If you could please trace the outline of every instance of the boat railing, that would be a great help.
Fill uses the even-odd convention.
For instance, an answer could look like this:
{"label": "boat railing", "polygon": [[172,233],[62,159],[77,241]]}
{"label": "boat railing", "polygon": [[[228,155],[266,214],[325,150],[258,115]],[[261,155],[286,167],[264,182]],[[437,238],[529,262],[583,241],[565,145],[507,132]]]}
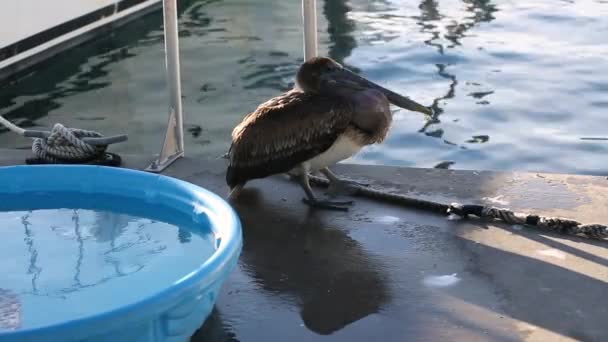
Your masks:
{"label": "boat railing", "polygon": [[[163,10],[164,32],[166,63],[166,71],[170,98],[169,109],[169,117],[164,139],[158,158],[145,169],[151,172],[161,172],[175,161],[184,155],[183,120],[183,115],[181,99],[180,68],[178,26],[177,0],[163,0]],[[316,5],[316,0],[302,0],[302,13],[304,57],[308,59],[317,55],[318,49]]]}

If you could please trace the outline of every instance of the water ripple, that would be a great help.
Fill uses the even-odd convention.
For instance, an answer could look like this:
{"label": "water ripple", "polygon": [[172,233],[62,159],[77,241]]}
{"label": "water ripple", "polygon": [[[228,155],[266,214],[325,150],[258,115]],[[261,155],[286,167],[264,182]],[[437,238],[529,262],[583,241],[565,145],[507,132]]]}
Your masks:
{"label": "water ripple", "polygon": [[[493,0],[423,0],[415,2],[400,0],[319,1],[319,49],[355,71],[434,108],[436,114],[429,117],[395,108],[395,121],[385,144],[365,148],[352,162],[450,168],[545,171],[595,174],[608,172],[605,162],[608,100],[607,61],[608,3],[602,0],[501,2]],[[298,65],[302,62],[301,3],[272,0],[191,0],[180,2],[180,43],[185,124],[197,131],[186,138],[187,149],[215,156],[225,153],[233,126],[258,104],[292,86]],[[23,126],[50,126],[55,122],[114,133],[127,131],[133,137],[116,149],[120,152],[156,153],[166,122],[166,91],[161,14],[157,13],[143,18],[109,36],[65,53],[16,83],[0,87],[0,112]],[[23,148],[23,141],[0,130],[0,147]]]}

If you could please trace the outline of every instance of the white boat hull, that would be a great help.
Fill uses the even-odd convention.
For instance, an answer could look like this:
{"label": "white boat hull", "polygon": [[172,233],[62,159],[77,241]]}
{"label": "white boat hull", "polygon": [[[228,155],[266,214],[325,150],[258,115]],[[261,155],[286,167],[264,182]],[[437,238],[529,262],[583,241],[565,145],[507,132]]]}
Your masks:
{"label": "white boat hull", "polygon": [[51,1],[29,0],[3,0],[0,6],[0,82],[11,76],[36,64],[66,49],[79,44],[109,29],[114,28],[151,11],[161,6],[161,0],[93,0],[89,1],[75,0],[57,0]]}

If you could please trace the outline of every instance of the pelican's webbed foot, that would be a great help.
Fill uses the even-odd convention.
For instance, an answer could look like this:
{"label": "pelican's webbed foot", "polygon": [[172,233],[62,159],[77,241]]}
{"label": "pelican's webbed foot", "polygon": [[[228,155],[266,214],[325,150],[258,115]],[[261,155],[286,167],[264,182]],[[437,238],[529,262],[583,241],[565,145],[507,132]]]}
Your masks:
{"label": "pelican's webbed foot", "polygon": [[308,197],[301,200],[311,207],[316,208],[323,209],[344,211],[348,211],[348,208],[344,206],[352,205],[355,202],[351,201],[338,201],[320,200],[316,198],[310,186],[308,177],[307,173],[303,172],[299,177],[299,182]]}
{"label": "pelican's webbed foot", "polygon": [[327,168],[321,169],[321,171],[329,181],[330,183],[326,193],[331,197],[335,197],[341,195],[352,195],[356,194],[359,188],[369,186],[369,184],[365,183],[347,180],[340,179]]}
{"label": "pelican's webbed foot", "polygon": [[314,208],[333,210],[344,211],[348,211],[348,208],[345,206],[351,205],[355,202],[351,201],[335,201],[321,200],[315,199],[303,198],[302,201],[308,205]]}
{"label": "pelican's webbed foot", "polygon": [[353,181],[347,180],[337,180],[335,181],[330,181],[330,184],[326,192],[329,196],[334,197],[342,195],[343,196],[351,196],[356,194],[361,187],[366,187],[370,185],[366,183],[361,183]]}

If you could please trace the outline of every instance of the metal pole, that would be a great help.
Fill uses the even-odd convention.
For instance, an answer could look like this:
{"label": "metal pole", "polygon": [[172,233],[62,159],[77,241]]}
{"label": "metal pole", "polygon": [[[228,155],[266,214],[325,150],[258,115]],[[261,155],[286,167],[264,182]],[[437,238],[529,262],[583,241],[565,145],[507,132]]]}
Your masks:
{"label": "metal pole", "polygon": [[317,40],[317,27],[316,4],[316,0],[302,0],[302,7],[304,43],[304,53],[305,61],[313,57],[317,56],[318,51]]}
{"label": "metal pole", "polygon": [[176,160],[184,155],[183,126],[183,119],[181,97],[180,60],[179,58],[177,0],[163,0],[164,37],[165,43],[166,65],[166,72],[170,98],[169,119],[165,138],[159,158],[152,163],[146,170],[154,172],[160,172]]}
{"label": "metal pole", "polygon": [[181,96],[181,86],[180,67],[179,46],[177,4],[177,0],[163,0],[164,9],[164,32],[165,38],[166,60],[167,76],[170,94],[170,99],[171,107],[174,111],[176,116],[176,122],[178,137],[178,146],[180,151],[184,152],[183,131],[183,118]]}

